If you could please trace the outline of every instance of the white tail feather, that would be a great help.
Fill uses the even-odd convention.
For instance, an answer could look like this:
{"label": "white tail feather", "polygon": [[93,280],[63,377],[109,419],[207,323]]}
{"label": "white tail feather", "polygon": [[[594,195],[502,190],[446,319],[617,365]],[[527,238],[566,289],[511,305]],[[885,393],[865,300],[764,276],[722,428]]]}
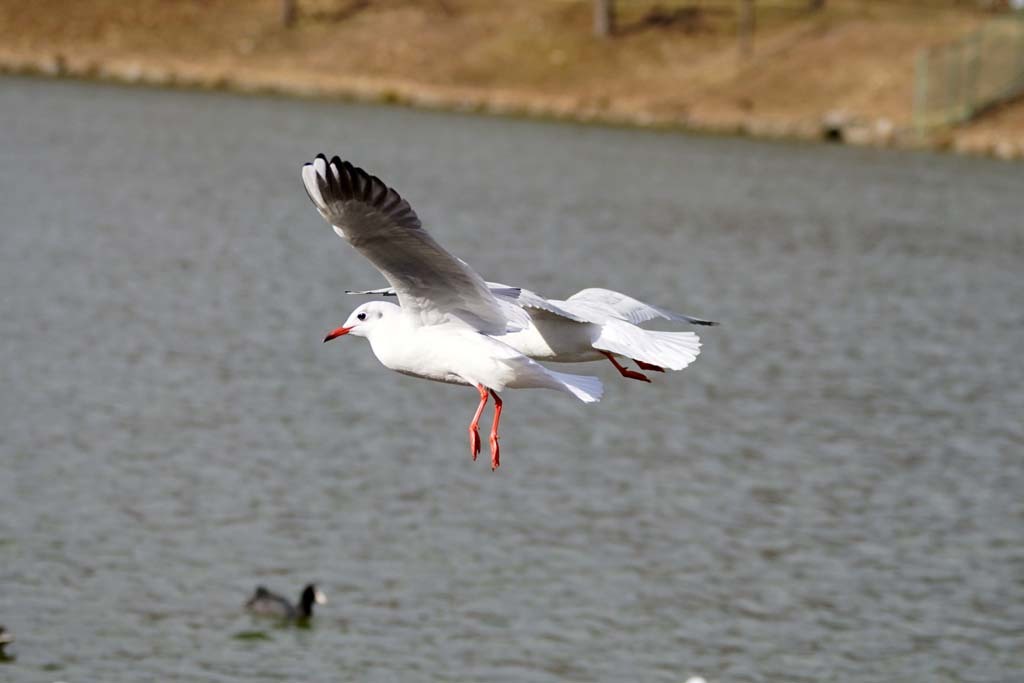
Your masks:
{"label": "white tail feather", "polygon": [[668,332],[647,330],[623,321],[611,320],[602,325],[600,336],[593,344],[595,348],[672,370],[682,370],[695,360],[699,354],[701,345],[699,337],[694,332]]}
{"label": "white tail feather", "polygon": [[547,370],[548,374],[561,384],[566,391],[585,403],[599,402],[603,394],[603,385],[597,377],[563,373]]}

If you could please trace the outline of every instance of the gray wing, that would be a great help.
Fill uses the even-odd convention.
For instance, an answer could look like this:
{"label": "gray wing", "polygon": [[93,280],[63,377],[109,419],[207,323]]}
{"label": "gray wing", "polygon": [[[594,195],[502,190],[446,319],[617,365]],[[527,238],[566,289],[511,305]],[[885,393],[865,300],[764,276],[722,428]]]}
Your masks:
{"label": "gray wing", "polygon": [[[527,310],[531,317],[551,317],[564,318],[576,322],[595,322],[575,311],[570,310],[559,302],[549,300],[530,290],[518,288],[519,292],[515,298],[510,300]],[[494,292],[493,283],[488,283]]]}
{"label": "gray wing", "polygon": [[500,334],[523,327],[523,321],[509,320],[511,307],[503,307],[491,293],[480,276],[438,244],[423,228],[416,214],[402,197],[378,178],[336,156],[329,161],[321,153],[314,161],[303,166],[302,177],[306,191],[320,213],[332,226],[337,234],[347,241],[379,270],[395,291],[402,309],[422,326],[458,320],[488,334]]}
{"label": "gray wing", "polygon": [[[532,317],[547,315],[564,318],[577,322],[590,322],[586,319],[574,314],[531,291],[526,289],[487,281],[486,285],[502,307],[508,317],[518,322],[518,317],[507,308],[510,305],[520,310],[524,310]],[[355,295],[388,296],[397,296],[394,287],[386,287],[369,290],[347,290],[346,293]]]}
{"label": "gray wing", "polygon": [[[517,299],[520,293],[520,289],[495,283],[487,282],[486,284],[493,295],[498,298],[513,301]],[[346,290],[346,294],[355,295],[396,296],[394,287],[385,287],[381,288],[368,290]]]}
{"label": "gray wing", "polygon": [[382,288],[367,290],[346,290],[346,294],[355,295],[387,296],[396,296],[396,293],[393,287]]}
{"label": "gray wing", "polygon": [[580,291],[561,304],[570,311],[587,317],[604,315],[637,324],[657,318],[697,325],[719,325],[716,322],[676,313],[643,302],[622,293],[600,288],[589,288]]}

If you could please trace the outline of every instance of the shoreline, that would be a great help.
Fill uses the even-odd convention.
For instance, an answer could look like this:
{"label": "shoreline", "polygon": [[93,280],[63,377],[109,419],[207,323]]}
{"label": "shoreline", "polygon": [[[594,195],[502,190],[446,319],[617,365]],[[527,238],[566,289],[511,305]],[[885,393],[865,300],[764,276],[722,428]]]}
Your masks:
{"label": "shoreline", "polygon": [[1015,126],[966,125],[920,134],[903,117],[866,116],[863,111],[879,111],[879,107],[859,107],[854,110],[802,107],[798,97],[790,107],[755,111],[753,106],[718,106],[714,101],[646,98],[610,90],[608,96],[597,96],[580,87],[555,88],[527,81],[514,86],[515,78],[492,79],[481,84],[430,82],[403,74],[354,75],[357,69],[347,72],[301,61],[309,55],[288,59],[262,58],[240,51],[197,50],[190,55],[134,49],[112,49],[99,43],[63,43],[59,50],[47,42],[0,45],[0,73],[163,87],[398,105],[430,110],[517,117],[706,134],[909,150],[925,150],[1010,160],[1024,159],[1024,137],[1018,129],[1024,120],[1015,118],[1024,110],[1023,100],[1005,105]]}

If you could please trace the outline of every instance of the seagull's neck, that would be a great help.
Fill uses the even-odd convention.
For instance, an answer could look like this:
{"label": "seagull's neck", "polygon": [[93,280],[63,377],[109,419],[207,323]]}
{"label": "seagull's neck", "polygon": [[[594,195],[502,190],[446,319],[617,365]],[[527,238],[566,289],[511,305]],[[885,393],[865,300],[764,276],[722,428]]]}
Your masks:
{"label": "seagull's neck", "polygon": [[416,329],[402,312],[398,311],[379,320],[366,336],[377,359],[385,366],[393,369],[398,357],[402,355],[403,351],[408,345],[411,337]]}

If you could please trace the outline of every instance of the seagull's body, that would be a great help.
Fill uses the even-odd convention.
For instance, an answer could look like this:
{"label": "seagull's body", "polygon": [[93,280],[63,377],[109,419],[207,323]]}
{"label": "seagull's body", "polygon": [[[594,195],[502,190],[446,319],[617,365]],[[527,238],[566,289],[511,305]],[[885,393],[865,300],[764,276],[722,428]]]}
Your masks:
{"label": "seagull's body", "polygon": [[615,357],[631,358],[643,369],[662,371],[666,369],[681,370],[694,361],[701,351],[699,337],[691,332],[666,332],[646,330],[630,323],[614,318],[597,321],[578,322],[543,311],[531,312],[532,325],[527,328],[498,338],[531,358],[545,361],[566,363],[585,362],[609,359],[624,377],[650,382],[642,373],[624,368]]}
{"label": "seagull's body", "polygon": [[426,232],[408,203],[378,178],[336,157],[329,161],[320,155],[302,169],[303,186],[319,212],[338,234],[372,262],[388,281],[398,298],[399,306],[373,301],[357,308],[343,325],[327,335],[324,342],[345,335],[366,336],[376,357],[384,366],[401,373],[435,381],[475,386],[481,400],[469,428],[470,448],[474,460],[480,449],[478,422],[489,395],[495,400],[495,415],[490,438],[492,469],[499,466],[498,426],[503,403],[497,392],[507,388],[546,388],[570,393],[585,402],[599,401],[602,389],[598,378],[552,372],[494,337],[525,329],[529,324],[529,316],[521,307],[499,300],[469,265],[448,253]]}
{"label": "seagull's body", "polygon": [[[694,332],[668,332],[647,330],[640,327],[640,323],[657,318],[696,325],[717,325],[715,322],[671,312],[611,290],[596,288],[584,289],[565,300],[547,299],[527,289],[488,282],[489,289],[498,299],[515,304],[530,313],[530,323],[522,329],[502,335],[496,338],[534,360],[564,363],[590,362],[609,359],[623,376],[649,382],[644,374],[624,368],[616,357],[630,358],[643,369],[658,371],[683,370],[700,354],[700,339]],[[394,289],[384,288],[351,293],[394,296]]]}
{"label": "seagull's body", "polygon": [[534,315],[530,326],[522,330],[503,335],[497,338],[530,358],[543,361],[565,363],[589,362],[603,359],[602,353],[593,346],[601,337],[601,325],[587,322],[577,322],[563,317]]}
{"label": "seagull's body", "polygon": [[327,336],[346,334],[366,337],[376,358],[387,368],[403,374],[444,383],[474,386],[482,385],[494,391],[501,391],[507,388],[547,388],[571,394],[586,402],[596,401],[600,396],[600,384],[596,379],[553,372],[496,338],[484,335],[460,323],[445,323],[427,326],[416,326],[398,305],[376,300],[358,307],[343,327]]}

